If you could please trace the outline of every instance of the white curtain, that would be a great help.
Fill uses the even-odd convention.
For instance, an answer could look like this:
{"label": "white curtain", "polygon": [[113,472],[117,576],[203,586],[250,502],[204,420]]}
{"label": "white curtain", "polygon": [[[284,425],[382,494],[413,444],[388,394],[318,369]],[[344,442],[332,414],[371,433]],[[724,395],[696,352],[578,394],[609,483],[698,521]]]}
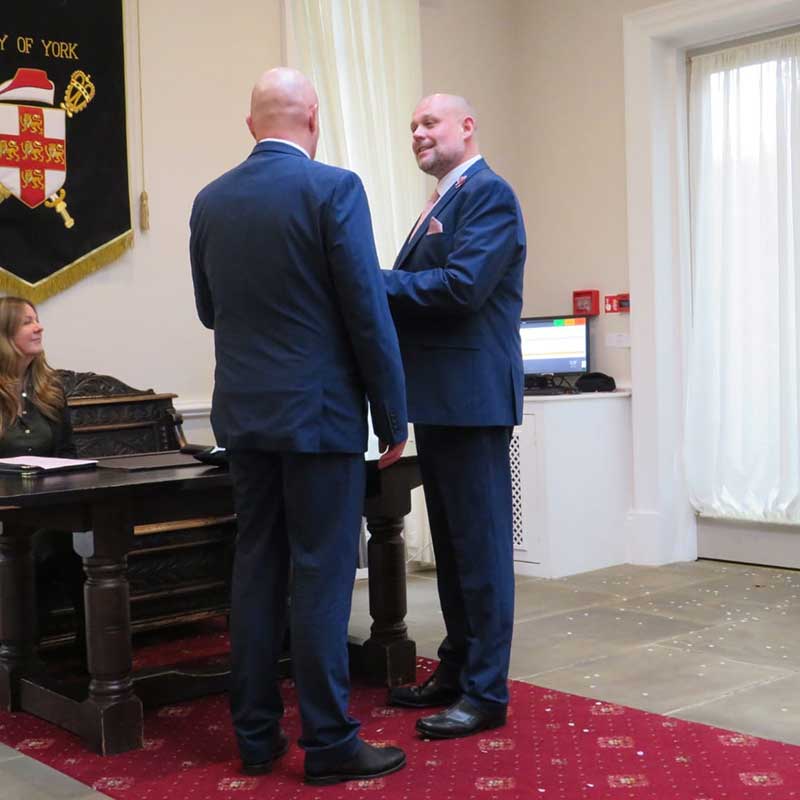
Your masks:
{"label": "white curtain", "polygon": [[[317,156],[320,161],[351,169],[361,177],[368,195],[380,265],[389,269],[427,197],[424,178],[411,153],[410,118],[422,91],[421,62],[421,38],[418,0],[283,0],[287,64],[304,72],[313,82],[319,95],[321,133]],[[412,511],[404,520],[408,560],[423,565],[434,561],[422,489],[412,491]],[[371,440],[368,457],[377,455],[377,442]]]}
{"label": "white curtain", "polygon": [[424,179],[411,154],[410,117],[421,94],[421,39],[418,0],[284,0],[288,64],[304,72],[313,81],[320,99],[321,136],[317,157],[320,161],[352,169],[361,177],[368,196],[381,266],[389,268],[418,215],[426,197]]}
{"label": "white curtain", "polygon": [[692,328],[689,355],[685,455],[692,502],[700,513],[717,517],[800,524],[800,364],[797,345],[800,332],[800,289],[798,278],[800,223],[800,36],[792,35],[700,56],[691,61],[690,116],[693,283]]}

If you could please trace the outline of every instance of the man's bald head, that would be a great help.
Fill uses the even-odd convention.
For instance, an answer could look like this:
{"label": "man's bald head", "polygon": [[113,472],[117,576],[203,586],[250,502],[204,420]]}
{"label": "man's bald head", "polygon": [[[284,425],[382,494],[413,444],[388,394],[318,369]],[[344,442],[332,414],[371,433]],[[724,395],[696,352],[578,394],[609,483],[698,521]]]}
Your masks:
{"label": "man's bald head", "polygon": [[318,123],[318,98],[313,86],[305,75],[291,68],[279,67],[264,72],[254,85],[251,95],[251,110],[246,122],[256,141],[266,138],[279,138],[298,143],[314,157],[319,134]]}
{"label": "man's bald head", "polygon": [[415,109],[411,125],[413,151],[421,170],[438,178],[442,177],[458,165],[479,154],[475,111],[465,98],[457,95],[437,93],[423,98]]}
{"label": "man's bald head", "polygon": [[419,101],[417,108],[424,106],[428,108],[434,108],[443,113],[452,115],[461,120],[468,116],[475,119],[475,110],[469,101],[462,96],[444,93],[435,93],[425,97]]}

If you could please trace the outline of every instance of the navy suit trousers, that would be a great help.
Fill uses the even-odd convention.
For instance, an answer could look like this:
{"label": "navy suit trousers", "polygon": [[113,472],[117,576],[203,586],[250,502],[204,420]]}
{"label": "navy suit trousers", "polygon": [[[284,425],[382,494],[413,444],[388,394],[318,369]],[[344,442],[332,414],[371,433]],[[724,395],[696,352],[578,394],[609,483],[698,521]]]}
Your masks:
{"label": "navy suit trousers", "polygon": [[277,663],[283,643],[288,619],[294,675],[302,722],[300,745],[306,752],[306,769],[327,769],[356,754],[359,723],[348,715],[349,683],[347,636],[365,486],[364,455],[339,454],[271,453],[254,451],[239,451],[229,453],[238,525],[233,577],[231,632],[232,665],[231,710],[240,752],[245,761],[259,762],[271,758],[271,741],[284,711],[277,678]]}
{"label": "navy suit trousers", "polygon": [[458,682],[465,697],[479,707],[491,708],[508,705],[507,681],[513,625],[514,593],[512,503],[509,456],[510,427],[458,427],[415,424],[416,441],[437,567],[438,590],[447,633],[439,649],[441,667],[451,681]]}

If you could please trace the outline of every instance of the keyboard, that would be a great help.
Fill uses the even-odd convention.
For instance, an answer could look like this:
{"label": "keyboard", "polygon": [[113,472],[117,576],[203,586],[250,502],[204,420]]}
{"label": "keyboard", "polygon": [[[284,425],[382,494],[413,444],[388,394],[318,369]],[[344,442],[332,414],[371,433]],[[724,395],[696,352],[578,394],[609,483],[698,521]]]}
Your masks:
{"label": "keyboard", "polygon": [[563,387],[526,387],[524,390],[524,395],[529,396],[557,395],[561,395],[570,393],[568,389]]}

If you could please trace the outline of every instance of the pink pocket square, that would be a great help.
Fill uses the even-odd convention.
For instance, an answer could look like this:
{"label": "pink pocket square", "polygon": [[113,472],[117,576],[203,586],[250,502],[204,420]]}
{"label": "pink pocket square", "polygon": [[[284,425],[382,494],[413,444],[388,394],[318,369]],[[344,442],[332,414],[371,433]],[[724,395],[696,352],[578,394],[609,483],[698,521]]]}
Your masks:
{"label": "pink pocket square", "polygon": [[443,227],[441,222],[435,217],[431,217],[426,234],[426,235],[439,234],[443,232]]}

